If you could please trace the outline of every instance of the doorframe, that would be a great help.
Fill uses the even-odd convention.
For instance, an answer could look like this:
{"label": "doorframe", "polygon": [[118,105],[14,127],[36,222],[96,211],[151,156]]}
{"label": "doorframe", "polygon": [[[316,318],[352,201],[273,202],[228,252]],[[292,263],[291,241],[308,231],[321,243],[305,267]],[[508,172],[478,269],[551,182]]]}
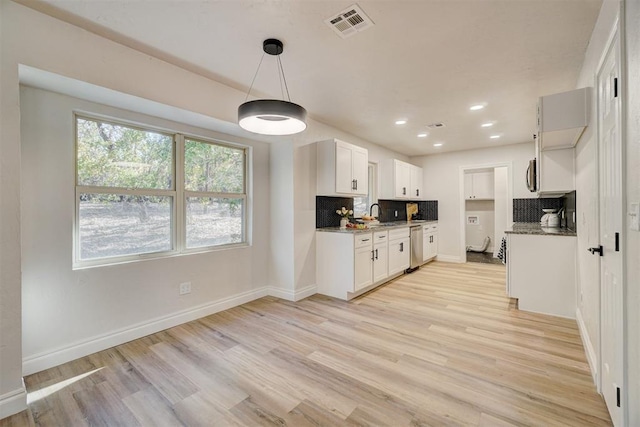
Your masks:
{"label": "doorframe", "polygon": [[[465,172],[469,171],[485,169],[494,169],[500,167],[507,167],[507,203],[508,207],[513,205],[513,162],[497,162],[493,163],[479,164],[459,167],[459,218],[460,230],[459,255],[460,263],[467,263],[466,250],[466,223],[465,219],[466,205],[466,201],[464,192],[465,178],[464,180]],[[513,210],[508,208],[507,217],[507,227],[513,224]]]}
{"label": "doorframe", "polygon": [[[617,66],[619,70],[620,87],[618,88],[620,96],[619,125],[621,166],[619,172],[621,176],[621,228],[620,233],[622,238],[621,247],[623,252],[621,256],[622,306],[622,331],[620,331],[622,339],[621,358],[622,364],[621,369],[623,382],[620,386],[621,392],[621,407],[622,426],[627,426],[629,410],[628,389],[627,346],[627,312],[625,304],[627,292],[626,229],[627,222],[625,212],[627,203],[626,196],[626,173],[625,152],[626,130],[626,103],[624,85],[627,80],[626,71],[624,32],[623,22],[620,18],[623,13],[624,4],[621,4],[608,37],[594,74],[595,97],[596,157],[597,193],[597,227],[599,244],[601,235],[601,204],[602,194],[601,181],[602,177],[601,158],[601,145],[600,132],[601,124],[599,120],[601,107],[598,101],[598,77],[617,37],[619,60]],[[602,382],[603,374],[602,340],[603,332],[602,316],[603,312],[602,295],[603,288],[602,271],[602,265],[599,266],[600,274],[598,280],[598,311],[597,315],[598,327],[598,373],[596,381],[597,391],[602,394],[603,386]]]}

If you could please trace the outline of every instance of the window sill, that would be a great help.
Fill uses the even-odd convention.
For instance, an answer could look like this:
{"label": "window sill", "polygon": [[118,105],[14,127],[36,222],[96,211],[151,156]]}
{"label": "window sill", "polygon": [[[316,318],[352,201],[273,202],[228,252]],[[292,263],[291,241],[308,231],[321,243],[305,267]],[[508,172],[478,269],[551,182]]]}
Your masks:
{"label": "window sill", "polygon": [[146,254],[130,256],[104,260],[88,261],[83,261],[72,264],[72,271],[115,266],[147,261],[155,261],[164,259],[188,256],[211,253],[222,251],[250,248],[252,245],[247,242],[202,248],[187,249],[181,252],[176,251],[153,254]]}

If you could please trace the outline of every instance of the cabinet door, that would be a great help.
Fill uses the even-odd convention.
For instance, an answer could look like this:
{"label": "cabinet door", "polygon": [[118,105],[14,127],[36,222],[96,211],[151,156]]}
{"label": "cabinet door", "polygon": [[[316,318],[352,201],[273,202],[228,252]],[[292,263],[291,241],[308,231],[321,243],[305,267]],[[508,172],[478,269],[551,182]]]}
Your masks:
{"label": "cabinet door", "polygon": [[412,165],[410,172],[410,183],[411,191],[410,198],[415,199],[424,199],[423,188],[423,173],[422,168]]}
{"label": "cabinet door", "polygon": [[410,267],[410,239],[408,238],[399,239],[389,242],[389,275],[393,275],[403,271]]}
{"label": "cabinet door", "polygon": [[395,185],[394,183],[395,191],[395,198],[409,198],[410,194],[411,169],[411,165],[407,163],[401,161],[395,160]]}
{"label": "cabinet door", "polygon": [[374,246],[373,280],[374,283],[384,280],[388,277],[388,246],[386,241],[384,244],[378,244]]}
{"label": "cabinet door", "polygon": [[367,150],[358,147],[354,147],[352,153],[352,178],[355,182],[353,194],[366,196],[368,193],[368,154]]}
{"label": "cabinet door", "polygon": [[431,233],[430,253],[430,257],[433,258],[437,256],[438,248],[438,233],[436,232]]}
{"label": "cabinet door", "polygon": [[366,246],[355,250],[354,279],[354,292],[359,290],[373,283],[373,255],[372,246]]}
{"label": "cabinet door", "polygon": [[424,233],[423,236],[423,262],[428,260],[430,258],[431,244],[431,234],[429,233]]}
{"label": "cabinet door", "polygon": [[352,156],[353,152],[350,146],[337,141],[336,143],[335,160],[336,166],[335,170],[336,178],[336,193],[341,193],[352,194],[355,190],[352,175]]}
{"label": "cabinet door", "polygon": [[473,174],[473,193],[474,199],[494,199],[494,172],[479,172]]}
{"label": "cabinet door", "polygon": [[464,185],[465,199],[469,200],[474,198],[473,197],[473,174],[468,173],[464,175]]}

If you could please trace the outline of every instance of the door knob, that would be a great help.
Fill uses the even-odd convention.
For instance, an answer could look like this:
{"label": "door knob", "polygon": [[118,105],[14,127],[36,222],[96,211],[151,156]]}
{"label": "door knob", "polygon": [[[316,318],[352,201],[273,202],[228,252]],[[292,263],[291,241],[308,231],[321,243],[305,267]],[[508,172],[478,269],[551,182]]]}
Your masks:
{"label": "door knob", "polygon": [[591,254],[599,253],[599,256],[603,256],[603,248],[601,244],[600,246],[596,247],[588,248],[588,251],[592,253]]}

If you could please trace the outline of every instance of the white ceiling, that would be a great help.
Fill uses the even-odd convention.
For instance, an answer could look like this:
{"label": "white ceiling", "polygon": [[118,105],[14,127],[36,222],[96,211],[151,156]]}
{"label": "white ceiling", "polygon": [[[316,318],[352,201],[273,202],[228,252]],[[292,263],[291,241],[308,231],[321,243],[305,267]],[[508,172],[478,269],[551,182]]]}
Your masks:
{"label": "white ceiling", "polygon": [[[536,103],[538,96],[574,89],[586,49],[602,0],[362,0],[357,3],[375,23],[373,27],[346,39],[339,38],[323,21],[354,3],[350,0],[182,0],[45,0],[41,2],[22,0],[27,5],[247,92],[262,54],[262,40],[273,37],[284,41],[285,49],[281,57],[292,101],[303,105],[314,119],[407,155],[416,155],[527,142],[535,131]],[[274,57],[266,56],[252,92],[261,96],[281,98]],[[445,122],[446,128],[430,130],[428,138],[416,138],[432,122]],[[486,103],[486,109],[473,112],[468,108],[475,103]],[[398,126],[393,123],[402,117],[409,121],[406,125]],[[480,128],[482,122],[496,122],[492,128]],[[443,147],[433,148],[435,142],[443,142]],[[489,139],[492,134],[500,134],[500,139]]]}

